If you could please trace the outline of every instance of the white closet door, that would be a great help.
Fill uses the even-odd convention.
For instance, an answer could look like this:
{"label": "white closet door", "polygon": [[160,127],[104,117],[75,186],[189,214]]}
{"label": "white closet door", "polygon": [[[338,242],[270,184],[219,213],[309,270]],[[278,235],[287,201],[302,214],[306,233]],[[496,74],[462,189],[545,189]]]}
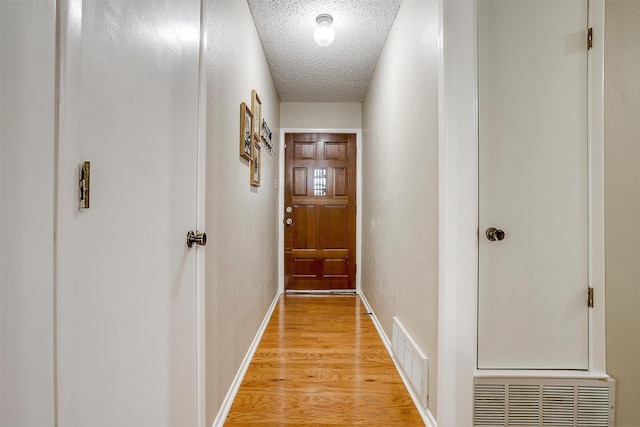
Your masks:
{"label": "white closet door", "polygon": [[[587,13],[587,0],[479,0],[479,7],[479,265],[478,367],[500,369],[588,369],[588,309],[587,304],[588,270]],[[492,227],[504,231],[504,240],[490,241],[485,231]]]}
{"label": "white closet door", "polygon": [[[186,233],[196,225],[196,187],[200,14],[200,0],[155,0],[133,1],[111,0],[62,1],[62,46],[60,160],[58,323],[58,400],[59,426],[159,427],[196,426],[196,248],[187,248]],[[91,162],[90,208],[78,209],[78,166],[85,161]]]}

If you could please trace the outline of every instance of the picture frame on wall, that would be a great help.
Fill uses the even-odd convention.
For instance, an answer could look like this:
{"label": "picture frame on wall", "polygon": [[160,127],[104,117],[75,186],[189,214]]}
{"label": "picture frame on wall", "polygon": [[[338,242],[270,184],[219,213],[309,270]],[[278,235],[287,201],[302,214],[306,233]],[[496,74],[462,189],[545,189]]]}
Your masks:
{"label": "picture frame on wall", "polygon": [[260,187],[261,165],[261,148],[259,142],[253,142],[254,146],[253,157],[251,164],[250,182],[252,186],[256,187]]}
{"label": "picture frame on wall", "polygon": [[240,107],[240,156],[251,161],[253,152],[253,141],[252,137],[253,129],[253,115],[251,111],[243,101]]}
{"label": "picture frame on wall", "polygon": [[261,136],[262,112],[262,103],[258,95],[256,90],[252,90],[252,111],[254,119],[253,124],[253,137],[254,141],[260,142]]}
{"label": "picture frame on wall", "polygon": [[262,123],[261,139],[269,152],[273,151],[272,135],[271,131],[268,126],[265,120],[263,118]]}

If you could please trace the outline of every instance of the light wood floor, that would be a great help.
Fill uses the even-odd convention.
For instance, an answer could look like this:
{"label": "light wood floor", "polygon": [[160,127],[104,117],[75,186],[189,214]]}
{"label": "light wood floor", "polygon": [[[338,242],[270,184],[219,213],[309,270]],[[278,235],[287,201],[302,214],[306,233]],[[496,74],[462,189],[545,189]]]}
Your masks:
{"label": "light wood floor", "polygon": [[283,295],[280,300],[250,365],[224,425],[230,426],[281,425],[311,425],[424,426],[420,416],[359,297],[354,295],[336,296]]}

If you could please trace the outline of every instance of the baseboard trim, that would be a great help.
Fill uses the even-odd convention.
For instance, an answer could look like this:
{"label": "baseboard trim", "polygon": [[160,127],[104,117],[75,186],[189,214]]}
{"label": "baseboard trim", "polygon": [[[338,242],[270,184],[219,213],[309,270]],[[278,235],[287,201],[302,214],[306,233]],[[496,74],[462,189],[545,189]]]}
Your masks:
{"label": "baseboard trim", "polygon": [[216,416],[211,427],[222,427],[229,413],[230,409],[253,357],[279,300],[281,293],[277,292],[261,324],[259,329],[250,346],[223,401],[221,407]]}
{"label": "baseboard trim", "polygon": [[369,312],[373,323],[391,358],[402,380],[414,403],[424,422],[427,427],[437,427],[437,423],[431,412],[427,409],[423,408],[419,398],[413,391],[409,381],[399,365],[392,351],[391,341],[389,339],[378,320],[363,292],[359,291],[359,295],[368,312]]}

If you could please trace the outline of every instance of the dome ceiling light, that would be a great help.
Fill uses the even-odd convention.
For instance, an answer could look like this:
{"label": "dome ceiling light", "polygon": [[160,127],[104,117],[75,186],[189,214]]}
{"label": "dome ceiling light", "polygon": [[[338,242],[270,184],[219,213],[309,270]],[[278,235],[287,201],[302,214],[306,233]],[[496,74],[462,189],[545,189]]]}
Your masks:
{"label": "dome ceiling light", "polygon": [[332,44],[335,38],[335,30],[332,25],[333,19],[331,15],[327,14],[319,14],[316,19],[317,25],[314,31],[314,38],[316,42],[319,46],[326,47]]}

